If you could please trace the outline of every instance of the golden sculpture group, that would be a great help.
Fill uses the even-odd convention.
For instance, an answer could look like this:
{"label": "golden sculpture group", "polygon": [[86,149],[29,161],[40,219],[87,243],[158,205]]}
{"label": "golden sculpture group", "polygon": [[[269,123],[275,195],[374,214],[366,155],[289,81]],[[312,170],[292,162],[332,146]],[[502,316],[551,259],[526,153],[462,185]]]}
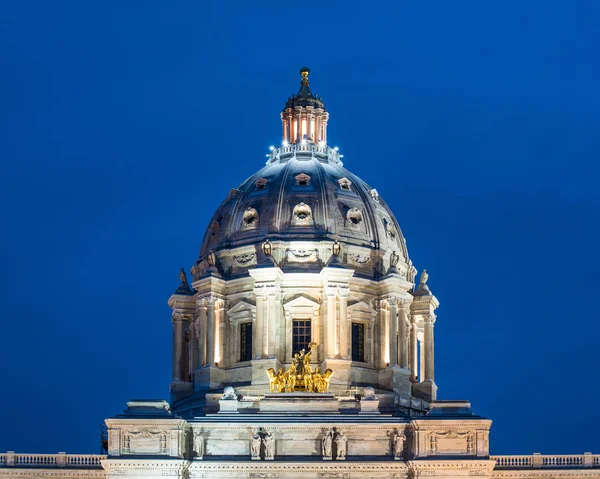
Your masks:
{"label": "golden sculpture group", "polygon": [[329,392],[329,384],[333,371],[328,368],[322,374],[317,367],[313,370],[310,364],[312,355],[312,348],[318,345],[315,343],[310,343],[308,353],[304,349],[299,353],[295,354],[289,369],[285,372],[281,368],[277,373],[272,367],[266,371],[269,378],[270,387],[270,391],[280,393],[298,391],[324,393]]}

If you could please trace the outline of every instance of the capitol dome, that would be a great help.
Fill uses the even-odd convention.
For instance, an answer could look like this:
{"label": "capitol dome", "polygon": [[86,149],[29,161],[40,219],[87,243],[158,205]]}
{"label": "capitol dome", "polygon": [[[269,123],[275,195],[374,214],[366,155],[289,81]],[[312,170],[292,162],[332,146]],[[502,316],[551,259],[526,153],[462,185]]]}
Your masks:
{"label": "capitol dome", "polygon": [[[380,399],[380,408],[392,410],[400,402],[419,408],[414,401],[430,401],[436,398],[437,387],[434,382],[433,327],[438,302],[427,286],[427,273],[422,273],[419,285],[415,284],[416,271],[408,257],[404,237],[391,210],[376,189],[344,168],[338,150],[327,145],[328,114],[322,99],[310,91],[308,68],[301,68],[300,90],[288,99],[282,111],[282,141],[279,147],[272,147],[265,165],[229,193],[210,221],[189,281],[184,271],[180,273],[181,283],[168,302],[173,311],[173,373],[171,385],[172,405],[178,414],[189,415],[211,412],[225,387],[234,387],[236,394],[258,397],[274,391],[275,377],[283,389],[282,376],[307,380],[284,388],[313,393],[316,386],[342,396],[360,386]],[[304,373],[294,373],[299,356],[310,358]],[[308,382],[316,374],[317,383]]]}
{"label": "capitol dome", "polygon": [[[391,265],[408,280],[413,278],[404,238],[394,215],[376,189],[343,167],[339,152],[325,143],[328,114],[321,99],[311,93],[308,82],[308,68],[303,68],[300,90],[288,100],[282,114],[284,129],[282,146],[272,149],[265,166],[233,189],[214,215],[205,234],[195,272],[202,273],[208,265],[205,258],[214,255],[216,269],[225,277],[234,277],[246,274],[243,258],[252,266],[251,255],[260,260],[260,244],[267,239],[278,247],[274,258],[283,269],[291,270],[299,265],[303,269],[319,268],[330,259],[332,243],[337,241],[342,247],[341,262],[358,269],[357,275],[375,278],[383,276]],[[322,244],[307,245],[306,240]],[[254,250],[247,248],[251,245],[257,246]]]}

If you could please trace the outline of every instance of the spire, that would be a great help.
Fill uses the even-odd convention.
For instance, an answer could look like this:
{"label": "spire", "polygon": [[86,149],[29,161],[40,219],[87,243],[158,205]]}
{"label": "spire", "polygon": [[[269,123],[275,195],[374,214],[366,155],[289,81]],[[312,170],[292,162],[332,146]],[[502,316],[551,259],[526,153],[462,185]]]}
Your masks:
{"label": "spire", "polygon": [[305,66],[300,69],[300,73],[302,78],[300,85],[301,85],[299,90],[295,98],[314,98],[311,91],[310,92],[308,77],[310,73],[310,69]]}
{"label": "spire", "polygon": [[290,97],[287,102],[281,115],[283,126],[283,139],[284,143],[298,143],[302,141],[309,142],[326,142],[326,130],[328,115],[322,99],[310,90],[308,77],[310,73],[310,69],[305,66],[300,69],[301,80],[300,87],[297,94]]}

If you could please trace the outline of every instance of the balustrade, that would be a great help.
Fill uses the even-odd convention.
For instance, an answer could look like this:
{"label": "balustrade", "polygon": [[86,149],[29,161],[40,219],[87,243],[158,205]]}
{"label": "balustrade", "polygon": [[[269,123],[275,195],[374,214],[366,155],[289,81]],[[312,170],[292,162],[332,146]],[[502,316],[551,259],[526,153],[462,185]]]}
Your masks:
{"label": "balustrade", "polygon": [[561,468],[600,467],[600,454],[562,455],[548,455],[534,454],[532,455],[502,456],[490,456],[490,458],[496,462],[496,469],[510,469],[533,468]]}
{"label": "balustrade", "polygon": [[22,454],[10,452],[0,454],[0,467],[50,467],[95,468],[101,469],[101,461],[108,456],[102,455],[80,455],[76,454],[72,455],[64,454]]}

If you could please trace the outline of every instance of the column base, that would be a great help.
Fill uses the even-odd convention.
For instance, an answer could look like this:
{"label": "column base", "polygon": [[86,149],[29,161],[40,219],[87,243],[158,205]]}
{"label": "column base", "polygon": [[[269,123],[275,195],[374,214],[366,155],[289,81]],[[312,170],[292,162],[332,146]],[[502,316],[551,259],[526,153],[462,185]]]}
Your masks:
{"label": "column base", "polygon": [[266,386],[267,388],[265,392],[269,392],[269,378],[267,374],[267,370],[272,367],[276,373],[281,367],[281,363],[275,358],[264,358],[260,359],[252,359],[252,386],[257,385]]}
{"label": "column base", "polygon": [[333,371],[333,375],[330,380],[330,385],[348,387],[351,385],[351,360],[334,358],[327,358],[322,361],[319,367],[320,372],[324,372],[328,368]]}
{"label": "column base", "polygon": [[412,384],[410,380],[411,372],[406,368],[402,368],[397,365],[391,365],[380,371],[379,376],[379,382],[384,388],[391,389],[399,396],[410,397],[411,393],[411,386]]}
{"label": "column base", "polygon": [[187,397],[193,394],[194,388],[193,383],[189,382],[185,382],[180,380],[176,380],[171,383],[170,388],[170,398],[171,402]]}
{"label": "column base", "polygon": [[225,371],[212,365],[210,366],[204,366],[199,368],[194,371],[194,391],[204,391],[215,390],[223,388],[226,376]]}
{"label": "column base", "polygon": [[433,380],[426,380],[420,383],[412,383],[412,394],[413,396],[424,400],[429,402],[437,400],[437,386]]}

